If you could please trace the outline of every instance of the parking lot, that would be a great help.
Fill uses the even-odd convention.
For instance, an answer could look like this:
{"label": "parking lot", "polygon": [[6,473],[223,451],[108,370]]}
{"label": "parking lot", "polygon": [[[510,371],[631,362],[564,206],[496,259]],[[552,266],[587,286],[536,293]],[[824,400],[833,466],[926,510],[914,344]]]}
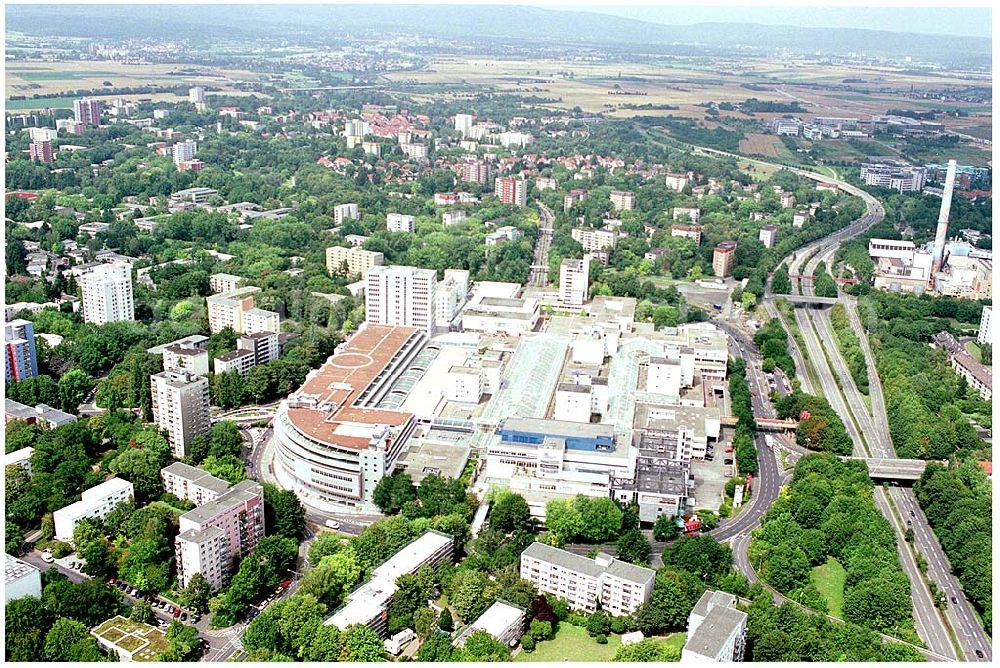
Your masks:
{"label": "parking lot", "polygon": [[732,429],[723,429],[720,440],[714,447],[714,451],[710,459],[702,460],[692,459],[691,464],[691,471],[695,481],[695,509],[705,509],[717,512],[721,506],[724,495],[725,486],[731,476],[726,475],[727,470],[732,468],[724,462],[733,458],[733,453],[725,451],[731,445]]}

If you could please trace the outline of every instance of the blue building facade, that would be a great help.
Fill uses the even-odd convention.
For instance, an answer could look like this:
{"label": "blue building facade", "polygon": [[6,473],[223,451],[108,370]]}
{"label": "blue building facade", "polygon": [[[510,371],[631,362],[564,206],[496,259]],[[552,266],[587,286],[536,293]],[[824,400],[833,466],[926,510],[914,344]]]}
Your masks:
{"label": "blue building facade", "polygon": [[564,441],[566,449],[570,450],[600,452],[610,452],[614,450],[614,433],[612,425],[579,423],[564,421],[537,419],[509,418],[498,426],[497,433],[504,443],[535,445],[541,445],[546,438],[554,438]]}

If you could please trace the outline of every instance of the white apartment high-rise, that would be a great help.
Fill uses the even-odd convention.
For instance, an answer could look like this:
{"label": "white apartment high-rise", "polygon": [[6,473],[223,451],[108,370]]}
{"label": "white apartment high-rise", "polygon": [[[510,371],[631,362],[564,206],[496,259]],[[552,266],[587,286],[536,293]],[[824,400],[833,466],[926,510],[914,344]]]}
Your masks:
{"label": "white apartment high-rise", "polygon": [[187,371],[178,369],[169,369],[160,373],[151,375],[152,407],[155,422],[160,430],[166,432],[175,457],[179,459],[188,456],[193,440],[199,436],[208,436],[211,429],[209,386],[207,379]]}
{"label": "white apartment high-rise", "polygon": [[415,229],[415,216],[396,213],[389,213],[387,216],[387,230],[391,232],[393,231],[413,233]]}
{"label": "white apartment high-rise", "polygon": [[173,160],[175,165],[184,162],[192,160],[195,156],[197,152],[197,142],[189,140],[180,142],[173,145],[172,150]]}
{"label": "white apartment high-rise", "polygon": [[198,104],[204,102],[205,94],[205,90],[201,87],[190,87],[189,90],[189,102],[193,104]]}
{"label": "white apartment high-rise", "polygon": [[436,274],[435,270],[404,266],[374,266],[368,271],[366,279],[366,322],[373,324],[407,326],[416,328],[432,335],[435,321],[436,293]]}
{"label": "white apartment high-rise", "polygon": [[456,131],[460,132],[463,138],[469,137],[474,121],[474,116],[470,114],[456,114],[454,118],[454,127]]}
{"label": "white apartment high-rise", "polygon": [[[986,306],[983,308],[977,341],[980,345],[985,344],[992,344],[991,324],[992,306]],[[989,365],[990,360],[983,360],[983,363]]]}
{"label": "white apartment high-rise", "polygon": [[348,203],[346,204],[339,205],[334,208],[334,219],[335,225],[339,226],[343,224],[345,220],[351,219],[356,221],[359,217],[358,205],[355,203]]}
{"label": "white apartment high-rise", "polygon": [[135,320],[131,272],[129,265],[123,264],[100,264],[80,276],[79,281],[82,291],[83,318],[85,322],[101,325],[110,322]]}
{"label": "white apartment high-rise", "polygon": [[561,302],[566,305],[582,306],[587,300],[589,295],[590,254],[581,259],[564,258],[560,266],[559,298]]}
{"label": "white apartment high-rise", "polygon": [[630,615],[651,597],[656,571],[622,561],[600,552],[595,559],[571,553],[536,541],[522,552],[520,560],[520,578],[532,582],[540,592],[549,593],[567,601],[570,608],[591,613],[595,611],[599,600],[604,611],[613,616]]}

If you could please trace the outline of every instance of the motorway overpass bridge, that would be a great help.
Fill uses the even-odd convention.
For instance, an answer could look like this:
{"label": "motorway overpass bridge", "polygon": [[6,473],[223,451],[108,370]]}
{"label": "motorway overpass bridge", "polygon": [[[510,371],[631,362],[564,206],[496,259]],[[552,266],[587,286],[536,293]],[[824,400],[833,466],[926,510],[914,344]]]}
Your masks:
{"label": "motorway overpass bridge", "polygon": [[846,460],[860,460],[865,462],[868,468],[870,477],[874,480],[914,481],[920,478],[926,468],[927,462],[923,460],[891,458],[874,458],[842,457]]}
{"label": "motorway overpass bridge", "polygon": [[785,299],[796,307],[807,306],[831,306],[837,303],[838,299],[834,297],[825,297],[801,295],[775,295],[775,298]]}

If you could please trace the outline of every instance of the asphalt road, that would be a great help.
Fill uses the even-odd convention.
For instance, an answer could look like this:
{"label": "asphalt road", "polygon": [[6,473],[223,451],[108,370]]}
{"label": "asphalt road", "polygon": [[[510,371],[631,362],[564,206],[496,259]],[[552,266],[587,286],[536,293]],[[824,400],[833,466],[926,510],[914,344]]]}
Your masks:
{"label": "asphalt road", "polygon": [[[910,489],[893,488],[891,501],[880,488],[875,491],[876,504],[896,531],[901,564],[910,582],[915,623],[919,634],[933,651],[954,659],[956,655],[945,620],[933,605],[929,589],[905,541],[906,528],[892,513],[892,504],[905,507],[914,513],[908,518],[914,527],[914,547],[928,561],[928,576],[950,598],[956,599],[944,613],[955,632],[964,658],[971,660],[987,660],[991,654],[988,638],[977,622],[970,603],[966,600],[948,566],[946,556],[932,532]],[[862,441],[862,434],[872,457],[895,457],[891,440],[881,388],[867,336],[861,325],[854,302],[845,305],[866,357],[871,389],[870,394],[873,409],[871,413],[857,389],[836,344],[829,313],[824,309],[796,309],[796,318],[823,388],[837,388],[836,384],[830,384],[830,365],[839,378],[843,391],[826,392],[830,404],[843,420],[857,447]],[[805,264],[804,275],[811,275],[819,261],[830,262],[837,246],[822,246]],[[812,281],[803,278],[798,285],[803,294],[813,294]],[[977,649],[984,653],[984,658],[980,659],[974,654]],[[820,341],[825,341],[825,354],[819,349]],[[917,532],[921,527],[923,535],[917,540]]]}

